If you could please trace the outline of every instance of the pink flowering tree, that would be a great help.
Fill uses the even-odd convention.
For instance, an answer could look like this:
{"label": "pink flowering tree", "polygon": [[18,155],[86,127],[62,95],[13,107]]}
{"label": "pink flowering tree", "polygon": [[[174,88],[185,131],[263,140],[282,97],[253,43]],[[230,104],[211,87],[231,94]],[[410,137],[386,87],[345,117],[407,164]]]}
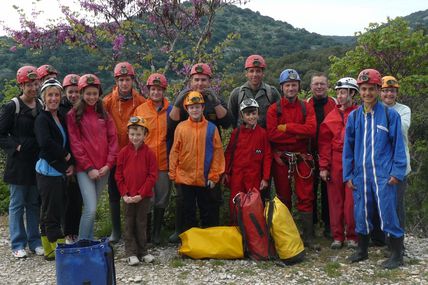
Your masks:
{"label": "pink flowering tree", "polygon": [[200,61],[204,61],[215,67],[217,59],[221,59],[223,49],[229,45],[238,35],[231,34],[213,49],[209,51],[205,50],[211,38],[212,27],[217,11],[226,5],[239,4],[244,4],[249,1],[229,0],[191,0],[187,1],[169,0],[77,0],[82,8],[78,11],[74,11],[69,6],[60,5],[64,20],[51,22],[54,23],[43,27],[35,25],[33,13],[30,18],[19,9],[21,20],[21,29],[17,30],[8,29],[9,34],[21,46],[33,49],[54,49],[62,45],[67,45],[73,47],[82,47],[90,52],[101,54],[104,61],[99,65],[99,69],[111,69],[115,62],[122,60],[127,60],[135,64],[137,68],[149,67],[149,72],[158,71],[166,73],[172,71],[182,75],[186,74],[193,63]]}

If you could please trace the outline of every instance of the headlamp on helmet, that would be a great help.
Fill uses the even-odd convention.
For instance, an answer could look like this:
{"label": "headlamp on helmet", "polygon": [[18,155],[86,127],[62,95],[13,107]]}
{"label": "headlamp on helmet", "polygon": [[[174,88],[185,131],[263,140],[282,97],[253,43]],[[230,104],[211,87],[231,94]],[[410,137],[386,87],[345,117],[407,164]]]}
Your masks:
{"label": "headlamp on helmet", "polygon": [[396,78],[392,76],[386,76],[382,78],[382,84],[381,88],[399,88],[399,84]]}
{"label": "headlamp on helmet", "polygon": [[255,99],[249,98],[247,98],[243,100],[240,105],[240,110],[241,112],[245,110],[246,109],[250,108],[254,108],[258,109],[259,107],[259,105]]}

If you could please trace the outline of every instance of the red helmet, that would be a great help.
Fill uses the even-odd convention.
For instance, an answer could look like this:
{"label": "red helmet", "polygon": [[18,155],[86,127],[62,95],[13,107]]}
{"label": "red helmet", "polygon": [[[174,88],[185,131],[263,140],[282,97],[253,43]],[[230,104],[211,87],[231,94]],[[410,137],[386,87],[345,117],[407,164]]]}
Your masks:
{"label": "red helmet", "polygon": [[51,65],[46,64],[37,68],[37,72],[39,77],[39,79],[41,79],[50,74],[53,74],[57,75],[58,73],[58,71]]}
{"label": "red helmet", "polygon": [[117,64],[116,65],[114,69],[114,77],[117,77],[126,75],[131,76],[135,76],[135,71],[133,67],[130,63],[126,62],[121,62]]}
{"label": "red helmet", "polygon": [[78,90],[80,91],[84,89],[85,87],[89,86],[93,86],[100,87],[101,83],[99,79],[96,75],[90,74],[85,74],[79,78],[78,85]]}
{"label": "red helmet", "polygon": [[209,76],[211,79],[212,73],[211,69],[208,64],[202,63],[198,63],[194,65],[193,65],[191,69],[190,76],[191,76],[195,74],[203,74]]}
{"label": "red helmet", "polygon": [[146,86],[149,88],[151,86],[158,86],[162,88],[166,89],[168,84],[167,81],[166,77],[162,74],[158,73],[153,73],[155,74],[151,74],[147,80]]}
{"label": "red helmet", "polygon": [[251,55],[246,59],[245,64],[245,69],[250,68],[258,67],[263,69],[266,68],[266,64],[264,59],[262,56],[258,55]]}
{"label": "red helmet", "polygon": [[382,84],[381,75],[378,70],[372,69],[365,69],[359,73],[357,80],[357,84],[364,84],[362,83],[375,84],[381,86]]}
{"label": "red helmet", "polygon": [[64,88],[68,86],[77,86],[80,78],[80,76],[75,74],[69,74],[64,77],[62,85],[63,87]]}
{"label": "red helmet", "polygon": [[39,78],[36,67],[32,66],[24,66],[20,68],[19,68],[17,72],[16,79],[19,85],[20,84],[21,84],[32,81],[33,80],[39,79]]}

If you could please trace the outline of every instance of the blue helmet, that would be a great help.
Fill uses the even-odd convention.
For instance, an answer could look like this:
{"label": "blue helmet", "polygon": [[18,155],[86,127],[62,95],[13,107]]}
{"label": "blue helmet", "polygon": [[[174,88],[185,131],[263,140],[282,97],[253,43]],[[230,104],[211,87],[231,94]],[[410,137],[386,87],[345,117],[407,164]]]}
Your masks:
{"label": "blue helmet", "polygon": [[281,85],[286,82],[291,81],[301,81],[300,77],[296,70],[292,69],[286,69],[282,71],[279,78],[279,84]]}

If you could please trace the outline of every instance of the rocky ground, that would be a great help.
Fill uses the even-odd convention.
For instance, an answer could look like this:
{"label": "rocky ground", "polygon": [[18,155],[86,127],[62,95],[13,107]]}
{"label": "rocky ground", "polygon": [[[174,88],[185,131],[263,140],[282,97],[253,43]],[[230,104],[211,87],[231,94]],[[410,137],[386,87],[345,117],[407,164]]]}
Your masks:
{"label": "rocky ground", "polygon": [[[116,271],[118,284],[282,284],[381,284],[428,284],[428,239],[417,238],[412,236],[406,236],[405,242],[406,250],[405,266],[395,270],[384,270],[379,266],[383,259],[382,249],[373,247],[369,249],[370,260],[357,264],[348,264],[346,259],[353,251],[346,249],[336,251],[329,249],[329,241],[323,238],[318,239],[324,248],[318,252],[308,252],[305,262],[297,265],[284,267],[275,262],[256,262],[248,260],[193,260],[179,257],[177,253],[177,247],[169,245],[157,248],[151,248],[149,252],[157,258],[153,264],[142,264],[133,268],[127,265],[124,258],[124,248],[123,243],[116,244]],[[0,284],[55,284],[55,262],[47,262],[42,257],[31,255],[26,259],[18,260],[11,256],[6,219],[1,216],[0,221]]]}

